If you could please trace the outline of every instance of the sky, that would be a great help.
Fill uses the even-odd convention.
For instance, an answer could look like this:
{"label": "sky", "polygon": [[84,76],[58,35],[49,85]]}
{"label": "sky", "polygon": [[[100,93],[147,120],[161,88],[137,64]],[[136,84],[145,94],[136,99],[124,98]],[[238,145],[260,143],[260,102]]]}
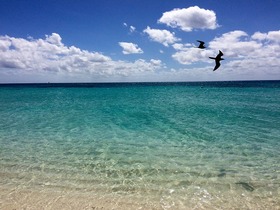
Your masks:
{"label": "sky", "polygon": [[[240,80],[280,80],[280,1],[274,0],[145,0],[26,0],[0,0],[0,83],[82,82],[149,82],[182,81],[217,81]],[[213,72],[215,61],[208,58],[217,56],[220,50],[224,53],[223,60],[219,69]],[[205,41],[206,49],[199,49],[197,40]]]}

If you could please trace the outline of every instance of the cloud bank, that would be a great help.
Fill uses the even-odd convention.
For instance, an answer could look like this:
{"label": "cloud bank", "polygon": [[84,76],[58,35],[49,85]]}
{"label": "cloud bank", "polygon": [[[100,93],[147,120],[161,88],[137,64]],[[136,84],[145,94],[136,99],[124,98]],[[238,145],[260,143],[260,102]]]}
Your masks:
{"label": "cloud bank", "polygon": [[[113,60],[109,57],[97,52],[91,52],[84,50],[82,50],[74,46],[67,47],[62,43],[62,39],[60,35],[56,33],[52,33],[51,35],[46,35],[45,39],[30,39],[16,38],[8,36],[0,36],[0,71],[34,72],[32,73],[53,72],[64,74],[75,73],[89,75],[87,74],[104,76],[115,75],[129,75],[144,72],[152,72],[163,67],[165,65],[159,60],[151,59],[149,62],[143,59],[139,59],[133,62]],[[137,45],[130,43],[121,43],[125,45],[124,50],[125,53],[140,53],[141,49],[136,47]]]}
{"label": "cloud bank", "polygon": [[236,76],[245,75],[245,74],[253,76],[256,74],[263,75],[275,75],[280,73],[279,65],[280,67],[280,31],[271,31],[264,33],[257,32],[250,36],[250,35],[243,31],[239,30],[235,30],[227,33],[225,33],[209,42],[208,48],[204,50],[200,50],[194,46],[179,44],[174,44],[173,46],[176,51],[171,57],[182,64],[188,65],[196,63],[211,63],[209,56],[216,56],[220,49],[224,54],[225,61],[222,61],[223,68],[223,72],[234,72]]}

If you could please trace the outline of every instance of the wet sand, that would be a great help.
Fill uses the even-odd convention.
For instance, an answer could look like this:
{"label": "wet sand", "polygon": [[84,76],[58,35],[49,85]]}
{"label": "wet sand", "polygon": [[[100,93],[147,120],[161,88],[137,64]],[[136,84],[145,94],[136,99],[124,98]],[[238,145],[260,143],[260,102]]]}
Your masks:
{"label": "wet sand", "polygon": [[101,210],[112,209],[121,209],[125,210],[134,209],[160,209],[159,206],[155,206],[143,203],[139,203],[135,200],[131,200],[124,198],[120,196],[99,196],[92,193],[83,193],[60,191],[56,191],[48,190],[43,192],[35,190],[12,190],[4,189],[0,188],[0,210],[6,210],[35,209],[33,210],[43,209],[47,210],[54,209],[64,210],[75,209]]}
{"label": "wet sand", "polygon": [[210,199],[203,199],[206,195],[201,195],[201,199],[197,199],[186,197],[185,202],[173,202],[166,196],[155,198],[155,200],[150,199],[145,201],[145,196],[141,197],[133,195],[99,195],[93,192],[73,191],[67,191],[52,189],[47,189],[41,190],[35,189],[19,189],[15,188],[11,189],[0,187],[0,210],[17,210],[26,209],[31,210],[35,209],[54,210],[58,209],[63,210],[75,209],[76,210],[122,210],[142,209],[146,210],[183,209],[185,210],[198,209],[196,210],[205,209],[209,210],[214,209],[227,209],[231,210],[242,209],[250,209],[255,210],[259,209],[266,210],[280,210],[280,201],[272,197],[258,198],[249,197],[244,192],[241,196],[237,196],[213,197]]}

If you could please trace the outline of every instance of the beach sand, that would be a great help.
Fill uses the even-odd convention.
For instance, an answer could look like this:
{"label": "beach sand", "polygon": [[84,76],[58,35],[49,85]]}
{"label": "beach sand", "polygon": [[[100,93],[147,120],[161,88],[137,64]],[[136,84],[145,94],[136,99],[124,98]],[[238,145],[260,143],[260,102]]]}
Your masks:
{"label": "beach sand", "polygon": [[143,199],[145,196],[141,198],[134,195],[131,196],[127,195],[99,195],[93,192],[72,191],[68,191],[49,189],[40,190],[36,189],[20,189],[16,188],[12,189],[4,188],[0,187],[0,210],[16,210],[25,209],[31,210],[35,209],[56,210],[56,209],[63,210],[75,209],[76,210],[82,209],[91,210],[132,210],[137,209],[146,210],[183,209],[185,210],[198,209],[196,210],[205,209],[209,210],[214,209],[226,209],[230,210],[241,209],[249,209],[256,210],[260,209],[265,210],[276,210],[280,209],[280,204],[279,199],[276,200],[272,197],[260,198],[262,197],[257,198],[249,197],[244,194],[240,196],[232,196],[226,195],[220,198],[214,197],[210,199],[203,199],[203,194],[200,199],[190,199],[186,197],[185,202],[173,202],[166,197],[148,201]]}
{"label": "beach sand", "polygon": [[0,209],[5,210],[36,209],[57,209],[62,210],[77,209],[75,210],[82,209],[94,210],[119,209],[127,210],[132,209],[160,209],[160,206],[155,206],[143,203],[139,203],[139,201],[130,199],[123,198],[120,196],[99,196],[92,193],[81,193],[70,191],[61,191],[45,190],[44,192],[36,190],[29,190],[25,189],[19,190],[13,190],[0,188]]}

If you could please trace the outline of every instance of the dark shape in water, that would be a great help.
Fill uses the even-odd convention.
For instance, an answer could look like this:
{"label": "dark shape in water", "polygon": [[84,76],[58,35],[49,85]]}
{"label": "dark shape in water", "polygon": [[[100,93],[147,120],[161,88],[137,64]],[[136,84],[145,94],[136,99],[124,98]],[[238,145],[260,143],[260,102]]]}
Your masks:
{"label": "dark shape in water", "polygon": [[226,170],[224,169],[220,169],[219,171],[220,173],[216,176],[220,177],[222,177],[226,176]]}
{"label": "dark shape in water", "polygon": [[207,48],[204,46],[205,42],[198,40],[196,41],[200,43],[198,47],[198,48],[203,49]]}
{"label": "dark shape in water", "polygon": [[249,183],[243,182],[236,182],[238,183],[234,183],[240,185],[248,191],[252,191],[250,192],[254,191],[255,188],[251,185]]}
{"label": "dark shape in water", "polygon": [[214,59],[216,64],[213,70],[213,71],[217,70],[220,66],[220,64],[221,66],[220,61],[225,59],[221,58],[223,55],[223,54],[219,49],[219,53],[215,58],[213,57],[209,57],[210,59]]}

